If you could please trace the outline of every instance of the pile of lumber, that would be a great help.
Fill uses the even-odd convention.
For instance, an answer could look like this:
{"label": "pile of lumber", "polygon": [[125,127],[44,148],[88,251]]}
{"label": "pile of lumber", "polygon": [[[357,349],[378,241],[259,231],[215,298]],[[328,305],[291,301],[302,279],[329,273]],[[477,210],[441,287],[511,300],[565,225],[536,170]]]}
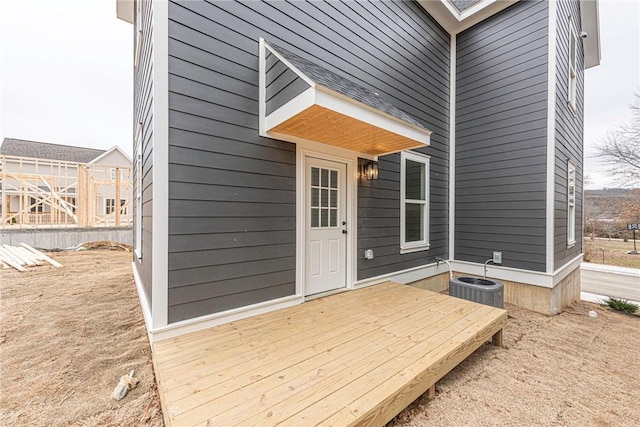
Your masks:
{"label": "pile of lumber", "polygon": [[21,243],[20,246],[12,246],[5,244],[0,247],[0,267],[7,269],[12,267],[21,272],[26,271],[26,267],[30,267],[42,265],[45,261],[57,268],[63,267],[62,265],[43,253],[24,243]]}

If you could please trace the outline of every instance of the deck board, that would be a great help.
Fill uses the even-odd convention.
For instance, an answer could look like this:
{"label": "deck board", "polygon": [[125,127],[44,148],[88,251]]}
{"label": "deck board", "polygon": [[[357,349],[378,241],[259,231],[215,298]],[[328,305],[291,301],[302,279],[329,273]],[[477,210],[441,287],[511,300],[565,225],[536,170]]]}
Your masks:
{"label": "deck board", "polygon": [[322,298],[307,303],[154,343],[154,360],[164,414],[167,425],[374,425],[385,423],[424,392],[482,344],[503,328],[506,321],[506,311],[403,285],[387,283]]}

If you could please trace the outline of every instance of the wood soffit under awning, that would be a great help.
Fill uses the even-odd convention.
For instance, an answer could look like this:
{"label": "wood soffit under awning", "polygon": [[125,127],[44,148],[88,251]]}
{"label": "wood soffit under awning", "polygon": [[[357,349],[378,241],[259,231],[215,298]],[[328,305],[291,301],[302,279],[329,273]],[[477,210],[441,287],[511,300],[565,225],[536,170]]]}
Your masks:
{"label": "wood soffit under awning", "polygon": [[294,72],[300,88],[297,94],[278,107],[264,114],[261,129],[266,136],[277,137],[284,140],[288,136],[322,143],[347,149],[370,156],[378,156],[429,145],[431,131],[414,118],[393,105],[383,100],[378,94],[364,88],[320,66],[285,49],[261,40],[261,87],[261,102],[266,104],[266,55],[272,54],[290,70]]}

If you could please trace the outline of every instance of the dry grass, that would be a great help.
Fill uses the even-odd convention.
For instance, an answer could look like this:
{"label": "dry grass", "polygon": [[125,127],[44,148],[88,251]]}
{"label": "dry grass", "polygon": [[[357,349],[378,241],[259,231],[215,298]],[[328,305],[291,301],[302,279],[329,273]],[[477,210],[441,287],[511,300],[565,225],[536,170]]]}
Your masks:
{"label": "dry grass", "polygon": [[[619,266],[623,267],[640,268],[640,256],[625,253],[634,249],[633,240],[626,242],[619,240],[596,239],[592,240],[589,236],[584,238],[585,250],[585,262]],[[640,240],[636,240],[636,247],[640,252]],[[604,248],[604,264],[603,261],[603,253],[601,248]]]}
{"label": "dry grass", "polygon": [[[130,267],[131,253],[108,250],[93,250],[80,252],[58,252],[51,256],[65,266],[57,270],[51,266],[34,267],[23,273],[12,270],[0,270],[1,314],[0,341],[0,426],[99,425],[163,425],[150,355],[150,349]],[[110,396],[120,377],[134,368],[141,383],[121,401],[116,402]]]}

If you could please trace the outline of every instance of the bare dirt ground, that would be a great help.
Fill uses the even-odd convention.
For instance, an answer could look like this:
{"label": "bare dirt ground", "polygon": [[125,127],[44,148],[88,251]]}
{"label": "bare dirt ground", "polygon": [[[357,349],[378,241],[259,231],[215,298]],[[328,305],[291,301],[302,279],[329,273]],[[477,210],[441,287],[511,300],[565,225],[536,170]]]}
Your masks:
{"label": "bare dirt ground", "polygon": [[[52,257],[65,265],[61,270],[48,266],[31,268],[26,272],[0,271],[1,312],[0,345],[0,425],[143,425],[162,426],[163,422],[151,362],[149,346],[130,268],[131,253],[96,250],[83,252],[54,253]],[[393,420],[389,426],[485,426],[494,425],[529,426],[566,425],[589,426],[640,426],[640,352],[640,317],[626,315],[589,303],[579,303],[558,316],[548,317],[511,306],[507,306],[510,316],[504,335],[506,349],[484,345],[437,384],[435,399],[420,398]],[[121,376],[134,368],[141,383],[120,403],[111,399],[110,394]],[[588,310],[596,310],[598,318],[589,318]]]}
{"label": "bare dirt ground", "polygon": [[[505,349],[484,345],[438,383],[436,397],[429,402],[425,395],[417,400],[391,422],[391,426],[640,426],[640,354],[638,350],[640,339],[640,317],[615,312],[594,304],[581,302],[552,318],[512,306],[507,306],[510,317],[504,332]],[[598,318],[589,318],[588,313],[591,309],[598,313]]]}
{"label": "bare dirt ground", "polygon": [[[49,255],[65,266],[57,270],[49,265],[30,268],[23,273],[13,270],[0,270],[0,426],[103,425],[163,425],[150,354],[150,349],[130,267],[131,253],[111,250],[91,250],[82,252],[58,252]],[[134,368],[141,383],[118,403],[109,396],[122,375],[128,374]]]}

